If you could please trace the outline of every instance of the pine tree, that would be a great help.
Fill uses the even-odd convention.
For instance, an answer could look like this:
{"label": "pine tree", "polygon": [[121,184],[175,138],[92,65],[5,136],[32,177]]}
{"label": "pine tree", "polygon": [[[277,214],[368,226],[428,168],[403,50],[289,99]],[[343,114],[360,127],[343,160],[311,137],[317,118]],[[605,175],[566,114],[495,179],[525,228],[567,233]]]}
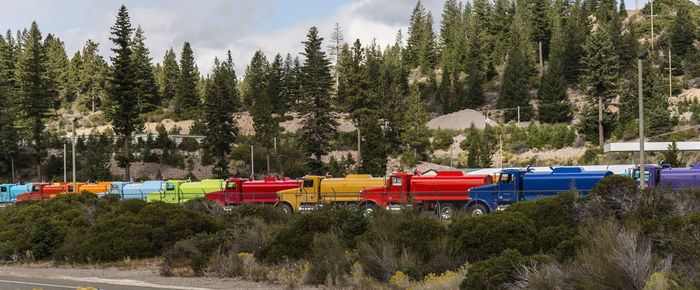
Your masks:
{"label": "pine tree", "polygon": [[402,37],[400,30],[397,34],[396,42],[385,50],[380,66],[381,74],[379,85],[379,92],[381,106],[383,125],[385,133],[385,138],[388,150],[397,150],[404,144],[401,140],[401,135],[403,131],[404,117],[403,111],[398,108],[406,108],[406,96],[408,92],[408,80],[407,82],[408,71],[407,67],[403,65],[401,57],[402,53],[401,41]]}
{"label": "pine tree", "polygon": [[681,152],[679,150],[675,141],[674,141],[668,146],[668,150],[663,152],[663,162],[664,164],[668,164],[675,168],[680,167],[685,167],[685,163],[682,158],[683,157],[679,157],[679,156]]}
{"label": "pine tree", "polygon": [[461,7],[458,5],[456,0],[448,0],[444,2],[443,10],[440,31],[440,45],[441,65],[443,70],[452,68],[453,58],[456,52],[457,48],[455,47],[458,42],[458,37],[461,37],[459,31],[461,31]]}
{"label": "pine tree", "polygon": [[429,139],[430,133],[427,126],[428,116],[425,111],[418,87],[415,84],[411,89],[411,91],[405,112],[403,130],[401,135],[402,145],[407,145],[403,151],[410,153],[416,153],[417,157],[421,158],[425,156],[430,145]]}
{"label": "pine tree", "polygon": [[485,65],[486,60],[485,49],[485,37],[481,23],[481,16],[476,14],[471,17],[469,32],[469,39],[468,66],[469,73],[467,81],[468,88],[466,93],[467,97],[462,107],[465,108],[475,108],[483,104],[484,100],[484,93],[483,88]]}
{"label": "pine tree", "polygon": [[194,59],[193,52],[189,43],[190,42],[185,42],[182,50],[180,62],[180,72],[177,84],[175,112],[183,118],[193,118],[197,116],[200,104],[200,100],[197,87],[199,79],[199,75]]}
{"label": "pine tree", "polygon": [[298,58],[293,60],[289,52],[285,58],[282,77],[282,88],[283,92],[282,101],[283,107],[287,108],[287,111],[294,109],[299,92],[299,83],[298,79],[299,71],[299,63]]}
{"label": "pine tree", "polygon": [[404,63],[410,67],[415,67],[419,65],[421,52],[423,50],[425,43],[424,39],[426,30],[425,31],[426,23],[426,14],[424,8],[419,0],[416,5],[411,15],[408,30],[408,38],[403,57]]}
{"label": "pine tree", "polygon": [[13,158],[18,148],[18,130],[15,118],[17,114],[16,91],[13,80],[15,63],[11,35],[8,35],[8,42],[0,34],[0,103],[4,104],[0,108],[0,172],[8,172],[13,162]]}
{"label": "pine tree", "polygon": [[549,63],[542,76],[539,89],[538,88],[537,96],[540,102],[538,106],[538,117],[541,122],[546,123],[554,123],[567,122],[571,120],[571,110],[567,95],[567,85],[563,74],[564,48],[564,36],[562,30],[562,23],[560,15],[556,15],[554,20],[553,31],[551,42],[552,45],[550,50]]}
{"label": "pine tree", "polygon": [[342,31],[338,22],[336,22],[331,35],[330,43],[328,46],[329,51],[329,55],[336,65],[337,65],[340,52],[344,43],[344,39]]}
{"label": "pine tree", "polygon": [[[587,135],[590,139],[594,132],[598,133],[599,146],[603,145],[605,135],[600,136],[600,128],[593,132],[592,128],[602,127],[603,133],[611,131],[613,123],[607,123],[612,120],[612,114],[609,110],[609,106],[611,101],[615,96],[617,92],[620,67],[618,56],[611,39],[607,31],[603,29],[599,29],[589,36],[583,47],[585,55],[580,61],[585,70],[582,74],[581,82],[587,85],[587,102],[589,109],[581,119],[583,123],[580,131]],[[602,121],[597,121],[600,110],[604,116]],[[591,114],[590,109],[594,107],[598,109],[596,114]],[[590,124],[598,124],[594,127]]]}
{"label": "pine tree", "polygon": [[160,89],[159,93],[162,98],[162,102],[164,105],[174,99],[177,93],[177,86],[180,74],[180,70],[179,66],[177,62],[176,56],[172,48],[168,49],[164,56],[163,62],[162,77],[161,75],[163,85]]}
{"label": "pine tree", "polygon": [[433,20],[432,13],[428,12],[425,18],[425,24],[423,32],[425,34],[422,38],[421,48],[419,51],[419,64],[422,70],[426,74],[431,74],[437,63],[438,59],[437,46],[437,42],[435,34],[433,28]]}
{"label": "pine tree", "polygon": [[68,92],[68,71],[69,63],[63,41],[49,33],[44,41],[43,45],[47,56],[47,63],[46,67],[47,71],[47,75],[51,92],[52,102],[56,103],[66,96]]}
{"label": "pine tree", "polygon": [[316,27],[311,27],[307,35],[307,40],[303,42],[305,46],[304,52],[305,60],[300,72],[301,98],[300,114],[303,118],[301,130],[303,148],[309,159],[312,154],[315,160],[308,159],[307,164],[311,172],[323,173],[321,158],[327,151],[329,147],[329,140],[335,132],[337,124],[333,116],[331,109],[330,93],[333,81],[330,72],[330,64],[321,46],[323,38],[318,36],[318,31]]}
{"label": "pine tree", "polygon": [[564,70],[564,75],[569,85],[578,83],[583,67],[581,60],[584,54],[583,45],[588,37],[591,25],[588,12],[584,9],[581,0],[575,0],[574,4],[570,6],[568,10],[570,15],[564,27],[565,35],[565,49],[564,66],[567,70]]}
{"label": "pine tree", "polygon": [[20,109],[22,113],[25,124],[25,128],[28,128],[28,135],[33,142],[32,146],[36,151],[35,159],[39,168],[39,179],[41,180],[41,168],[40,163],[43,158],[46,145],[43,136],[43,131],[45,127],[45,119],[50,116],[50,110],[53,104],[51,81],[47,74],[47,56],[41,42],[42,36],[35,21],[33,22],[29,31],[24,41],[24,50],[17,65],[16,75],[18,86],[18,93]]}
{"label": "pine tree", "polygon": [[509,0],[494,0],[494,7],[491,21],[491,27],[490,32],[493,37],[494,47],[491,57],[493,63],[500,64],[503,62],[507,53],[508,45],[507,45],[510,38],[510,28],[512,25],[512,20],[513,14],[512,7],[513,3]]}
{"label": "pine tree", "polygon": [[79,85],[80,79],[80,75],[83,65],[82,60],[82,56],[79,50],[74,55],[71,59],[68,70],[67,89],[66,102],[73,102],[76,100],[80,90]]}
{"label": "pine tree", "polygon": [[[204,142],[205,148],[210,154],[216,158],[215,166],[212,170],[213,175],[220,178],[224,178],[229,176],[226,155],[230,150],[231,146],[238,134],[238,128],[236,123],[233,118],[236,103],[239,98],[235,83],[236,77],[230,51],[228,51],[226,60],[222,64],[216,58],[211,80],[206,85],[206,91],[204,99],[204,110],[203,115],[206,128],[205,133],[206,137]],[[230,83],[233,79],[234,83]]]}
{"label": "pine tree", "polygon": [[[79,76],[78,86],[80,95],[80,103],[90,107],[91,112],[95,112],[96,107],[100,106],[105,92],[105,82],[108,77],[107,66],[101,55],[98,54],[99,50],[99,44],[88,39],[82,51],[82,64]],[[106,112],[110,108],[105,108]]]}
{"label": "pine tree", "polygon": [[696,26],[686,5],[679,5],[675,18],[670,27],[670,33],[671,49],[674,55],[684,57],[693,51],[693,42],[696,38]]}
{"label": "pine tree", "polygon": [[549,42],[551,35],[549,23],[549,16],[550,0],[528,0],[531,1],[529,15],[529,24],[531,31],[531,40],[536,44],[541,43],[543,49],[539,52],[543,59],[549,54]]}
{"label": "pine tree", "polygon": [[132,158],[129,152],[129,146],[131,135],[142,122],[139,115],[137,99],[133,97],[137,93],[135,69],[132,62],[131,35],[133,31],[126,7],[123,4],[120,9],[115,23],[111,30],[112,37],[109,38],[115,46],[112,50],[115,54],[111,59],[113,66],[109,76],[109,83],[107,91],[108,97],[108,104],[105,108],[105,115],[112,125],[115,132],[123,139],[124,145],[124,154],[120,159],[120,167],[125,168],[125,180],[131,180],[129,165]]}
{"label": "pine tree", "polygon": [[152,59],[149,55],[150,53],[148,49],[145,45],[145,38],[144,33],[139,25],[136,30],[131,44],[133,52],[132,59],[136,77],[136,85],[138,105],[141,113],[145,113],[155,110],[160,104],[160,99],[153,70]]}
{"label": "pine tree", "polygon": [[517,119],[518,115],[517,107],[520,107],[520,121],[530,120],[532,116],[532,109],[529,105],[530,96],[529,93],[529,79],[534,73],[534,68],[531,61],[528,57],[530,45],[527,33],[524,31],[525,23],[521,12],[517,12],[515,17],[508,57],[502,79],[500,95],[497,101],[497,107],[505,109],[504,115],[504,119],[508,121]]}

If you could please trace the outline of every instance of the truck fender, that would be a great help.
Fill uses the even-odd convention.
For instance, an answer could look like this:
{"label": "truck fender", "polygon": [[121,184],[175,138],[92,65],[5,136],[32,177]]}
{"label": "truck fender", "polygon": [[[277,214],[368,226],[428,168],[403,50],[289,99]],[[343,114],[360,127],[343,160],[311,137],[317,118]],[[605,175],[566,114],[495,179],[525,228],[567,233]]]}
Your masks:
{"label": "truck fender", "polygon": [[479,204],[485,207],[489,212],[493,212],[494,210],[489,204],[489,203],[483,200],[479,199],[472,199],[471,201],[467,203],[464,207],[465,210],[467,210],[472,206],[478,204]]}

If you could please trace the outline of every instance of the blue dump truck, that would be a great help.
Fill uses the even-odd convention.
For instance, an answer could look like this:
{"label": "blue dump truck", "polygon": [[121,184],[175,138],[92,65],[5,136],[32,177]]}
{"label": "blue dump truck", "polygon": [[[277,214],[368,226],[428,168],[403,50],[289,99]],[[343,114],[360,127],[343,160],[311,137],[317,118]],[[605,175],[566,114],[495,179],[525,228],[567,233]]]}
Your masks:
{"label": "blue dump truck", "polygon": [[579,167],[563,167],[553,168],[551,172],[536,172],[529,168],[523,169],[507,169],[500,172],[498,182],[494,184],[471,188],[468,192],[470,200],[466,207],[470,215],[479,215],[502,209],[515,202],[549,196],[554,196],[562,192],[575,191],[580,195],[584,196],[603,178],[614,173],[610,171],[586,171]]}
{"label": "blue dump truck", "polygon": [[0,203],[4,204],[7,203],[12,203],[16,202],[17,195],[29,192],[29,190],[33,183],[23,184],[17,183],[15,184],[4,184],[0,185]]}
{"label": "blue dump truck", "polygon": [[161,180],[151,180],[153,181],[135,182],[112,182],[110,189],[109,194],[116,194],[120,195],[121,199],[139,199],[146,200],[147,194],[157,192],[163,192],[165,189],[165,181]]}

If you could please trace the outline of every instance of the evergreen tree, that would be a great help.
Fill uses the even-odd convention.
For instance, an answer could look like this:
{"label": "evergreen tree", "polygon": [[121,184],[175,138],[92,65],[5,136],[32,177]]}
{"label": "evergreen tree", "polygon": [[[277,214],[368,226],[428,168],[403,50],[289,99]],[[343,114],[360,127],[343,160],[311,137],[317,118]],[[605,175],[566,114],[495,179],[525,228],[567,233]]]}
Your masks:
{"label": "evergreen tree", "polygon": [[291,55],[287,54],[285,58],[282,77],[282,85],[283,95],[282,104],[288,111],[294,108],[299,92],[299,82],[298,78],[299,72],[299,63],[298,58],[292,59]]}
{"label": "evergreen tree", "polygon": [[[80,95],[80,103],[90,107],[91,112],[95,112],[96,107],[100,106],[105,89],[105,83],[107,78],[107,66],[101,55],[98,54],[99,50],[99,44],[88,39],[82,51],[82,64],[79,76],[78,86]],[[106,112],[110,108],[105,108]]]}
{"label": "evergreen tree", "polygon": [[408,30],[408,38],[403,57],[404,63],[410,67],[414,67],[420,65],[420,57],[425,44],[424,38],[426,34],[426,14],[424,8],[419,0],[416,5],[411,15]]}
{"label": "evergreen tree", "polygon": [[491,56],[492,62],[496,64],[502,64],[507,53],[508,46],[508,42],[510,38],[510,27],[512,26],[513,10],[513,3],[509,0],[494,0],[494,6],[493,13],[491,17],[491,24],[490,31],[493,38],[494,46]]}
{"label": "evergreen tree", "polygon": [[575,0],[574,4],[569,7],[568,12],[569,16],[564,27],[565,35],[565,46],[564,68],[565,66],[564,75],[569,85],[578,83],[583,67],[581,60],[584,54],[583,46],[589,34],[591,24],[588,17],[589,15],[583,7],[581,0]]}
{"label": "evergreen tree", "polygon": [[333,81],[330,72],[330,64],[321,46],[323,38],[318,36],[318,31],[316,27],[311,27],[304,42],[305,48],[302,53],[305,57],[304,65],[300,68],[301,102],[299,113],[303,118],[301,130],[303,148],[309,159],[313,154],[314,160],[310,159],[306,162],[311,172],[323,173],[321,159],[328,149],[329,140],[335,132],[337,124],[333,116],[331,109],[330,93]]}
{"label": "evergreen tree", "polygon": [[82,56],[79,50],[74,55],[71,59],[68,70],[67,89],[66,102],[73,102],[76,100],[80,90],[79,85],[80,79],[80,75],[82,68]]}
{"label": "evergreen tree", "polygon": [[518,112],[515,108],[520,107],[520,121],[530,120],[532,116],[532,109],[529,105],[530,96],[529,93],[529,79],[534,73],[534,68],[531,61],[528,57],[530,45],[526,31],[524,29],[524,19],[522,19],[522,13],[518,12],[515,17],[509,52],[502,79],[500,95],[497,101],[497,107],[505,109],[503,118],[507,121],[516,120],[518,116]]}
{"label": "evergreen tree", "polygon": [[567,95],[567,86],[563,71],[564,71],[563,64],[565,55],[563,45],[565,40],[562,30],[561,16],[556,15],[554,20],[553,31],[551,42],[552,45],[550,50],[549,63],[542,76],[539,89],[538,88],[537,96],[540,102],[538,106],[538,117],[541,122],[546,123],[552,123],[567,122],[571,120],[571,110]]}
{"label": "evergreen tree", "polygon": [[452,69],[455,56],[459,50],[456,46],[459,42],[458,38],[461,37],[462,25],[461,21],[462,17],[461,12],[461,7],[458,5],[456,0],[448,0],[444,2],[443,10],[440,31],[440,43],[441,65],[443,70]]}
{"label": "evergreen tree", "polygon": [[329,55],[335,63],[337,65],[340,52],[344,43],[343,33],[340,27],[339,23],[336,22],[331,35],[330,43],[328,46],[329,51]]}
{"label": "evergreen tree", "polygon": [[16,89],[14,85],[14,67],[15,67],[11,35],[8,35],[8,42],[0,34],[0,103],[4,104],[0,108],[0,172],[8,172],[13,162],[12,159],[17,150],[18,138],[19,134],[17,129],[15,117],[18,113],[16,109]]}
{"label": "evergreen tree", "polygon": [[[581,82],[588,85],[586,100],[589,110],[584,112],[580,123],[583,127],[579,131],[585,133],[590,141],[595,132],[599,135],[601,126],[604,136],[598,136],[599,142],[599,147],[603,145],[605,135],[611,131],[613,125],[612,121],[613,119],[612,114],[609,110],[610,103],[617,93],[619,72],[619,59],[610,37],[605,29],[599,29],[589,36],[583,47],[585,55],[581,60],[584,70]],[[598,116],[601,110],[603,115],[605,115],[599,123]],[[593,115],[590,108],[597,108]],[[598,130],[591,130],[596,127]]]}
{"label": "evergreen tree", "polygon": [[80,167],[78,174],[80,180],[93,181],[101,181],[112,180],[113,177],[110,170],[110,161],[109,150],[105,150],[111,144],[111,137],[103,134],[94,134],[94,131],[93,134],[89,135],[85,144],[85,150],[81,150],[82,154],[86,161]]}
{"label": "evergreen tree", "polygon": [[679,5],[676,15],[670,27],[670,35],[671,49],[674,55],[677,55],[683,58],[687,54],[693,51],[693,43],[696,38],[696,26],[686,5]]}
{"label": "evergreen tree", "polygon": [[422,38],[421,48],[419,51],[419,64],[423,72],[427,74],[431,74],[436,65],[438,60],[437,47],[437,42],[435,34],[433,28],[433,20],[432,13],[428,12],[425,18],[425,24],[423,32],[425,34]]}
{"label": "evergreen tree", "polygon": [[193,118],[197,116],[200,104],[200,100],[197,87],[199,79],[199,74],[194,59],[193,52],[189,43],[190,42],[185,42],[182,50],[180,62],[180,72],[177,84],[175,112],[177,114],[183,118]]}
{"label": "evergreen tree", "polygon": [[133,52],[132,59],[136,81],[136,88],[138,104],[141,113],[149,112],[155,110],[160,104],[160,99],[153,70],[152,59],[149,55],[150,53],[144,42],[145,38],[143,31],[139,25],[136,30],[131,44]]}
{"label": "evergreen tree", "polygon": [[18,93],[19,105],[24,123],[24,127],[28,129],[28,135],[32,141],[31,146],[38,152],[35,156],[39,170],[39,178],[41,181],[41,168],[40,164],[45,154],[44,150],[46,146],[43,135],[43,131],[45,127],[45,119],[50,116],[50,110],[53,103],[51,82],[47,74],[47,57],[41,42],[42,36],[35,21],[33,22],[29,31],[24,41],[24,50],[19,59],[17,66],[16,75],[18,87]]}
{"label": "evergreen tree", "polygon": [[69,63],[63,41],[49,33],[43,43],[47,58],[47,63],[46,67],[47,71],[47,76],[51,93],[52,102],[62,101],[60,100],[68,94],[69,87],[68,86],[68,71]]}
{"label": "evergreen tree", "polygon": [[207,82],[204,103],[204,110],[203,115],[206,128],[204,145],[206,150],[216,159],[215,165],[212,171],[213,175],[220,178],[224,178],[229,176],[226,155],[230,150],[231,146],[238,134],[238,128],[236,123],[233,118],[236,103],[239,98],[235,83],[236,77],[230,52],[228,50],[227,59],[222,63],[216,58],[211,81]]}
{"label": "evergreen tree", "polygon": [[663,162],[664,164],[668,164],[675,168],[681,167],[685,167],[686,165],[687,164],[683,161],[682,157],[679,156],[681,152],[679,150],[675,141],[674,141],[668,146],[668,150],[663,152]]}
{"label": "evergreen tree", "polygon": [[162,78],[162,86],[159,93],[162,98],[162,103],[166,105],[169,101],[174,99],[177,93],[177,86],[180,74],[180,70],[179,66],[177,62],[176,56],[172,48],[166,51],[163,61],[163,66],[161,78]]}
{"label": "evergreen tree", "polygon": [[404,116],[404,128],[401,135],[402,145],[407,145],[407,147],[403,147],[405,152],[410,153],[416,153],[417,157],[424,158],[430,145],[429,139],[430,133],[427,126],[428,116],[424,110],[423,104],[418,87],[414,85],[411,90]]}
{"label": "evergreen tree", "polygon": [[109,76],[109,83],[107,91],[108,97],[108,104],[105,108],[105,115],[112,125],[115,132],[123,139],[124,145],[124,154],[120,159],[120,167],[125,168],[125,173],[124,180],[131,180],[129,165],[132,158],[129,152],[129,146],[131,135],[142,122],[139,115],[137,99],[133,97],[137,94],[137,82],[135,73],[135,69],[132,62],[131,35],[133,28],[131,28],[130,19],[126,8],[123,4],[118,13],[116,21],[111,30],[112,37],[109,38],[115,46],[112,50],[115,54],[111,59],[113,65]]}
{"label": "evergreen tree", "polygon": [[475,108],[483,104],[484,100],[484,95],[483,88],[485,64],[486,60],[485,49],[485,41],[486,41],[483,27],[481,23],[481,16],[476,14],[471,17],[470,23],[469,38],[468,67],[469,73],[467,83],[468,87],[467,92],[467,97],[462,107],[471,108]]}
{"label": "evergreen tree", "polygon": [[531,30],[531,39],[537,46],[540,42],[542,46],[542,51],[539,52],[544,59],[549,54],[549,41],[551,36],[549,19],[548,14],[549,16],[550,0],[530,0],[529,23],[529,27]]}
{"label": "evergreen tree", "polygon": [[385,50],[380,66],[381,76],[379,79],[379,93],[382,115],[383,125],[385,133],[385,138],[388,150],[397,149],[404,145],[401,139],[401,135],[404,129],[404,113],[398,108],[406,108],[406,97],[408,90],[408,80],[407,82],[408,69],[402,62],[401,32],[398,31],[396,42]]}

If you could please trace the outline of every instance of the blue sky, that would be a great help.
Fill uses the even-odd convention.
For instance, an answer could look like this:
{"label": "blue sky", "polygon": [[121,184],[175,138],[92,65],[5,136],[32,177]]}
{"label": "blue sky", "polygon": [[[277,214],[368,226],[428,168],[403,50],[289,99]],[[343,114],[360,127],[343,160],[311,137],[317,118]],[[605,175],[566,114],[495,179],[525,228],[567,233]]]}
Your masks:
{"label": "blue sky", "polygon": [[[100,51],[105,56],[110,56],[109,28],[114,22],[120,4],[127,5],[133,26],[141,25],[144,30],[154,63],[161,61],[165,51],[172,46],[178,56],[184,41],[189,41],[194,49],[196,61],[202,73],[207,74],[215,57],[223,57],[227,50],[231,50],[238,75],[242,75],[245,67],[256,50],[261,49],[270,59],[277,53],[296,55],[302,48],[302,44],[309,27],[317,26],[322,36],[328,38],[334,23],[340,23],[346,41],[351,42],[358,37],[365,45],[374,39],[381,47],[393,42],[399,28],[405,33],[411,11],[415,5],[415,0],[198,0],[151,0],[147,1],[125,0],[118,1],[112,0],[4,0],[0,14],[0,31],[21,29],[30,25],[32,20],[36,20],[43,34],[52,33],[64,40],[69,57],[82,47],[88,38],[100,43]],[[439,29],[440,16],[444,0],[423,0],[423,5],[435,16],[435,30]],[[634,9],[634,0],[626,0],[627,9]],[[640,0],[640,8],[647,1]]]}

